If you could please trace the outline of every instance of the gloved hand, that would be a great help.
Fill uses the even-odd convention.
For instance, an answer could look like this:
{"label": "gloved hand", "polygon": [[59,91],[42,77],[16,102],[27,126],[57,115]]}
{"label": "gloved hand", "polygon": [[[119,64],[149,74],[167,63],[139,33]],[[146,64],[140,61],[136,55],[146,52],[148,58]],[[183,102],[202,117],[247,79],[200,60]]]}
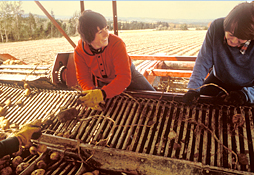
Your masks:
{"label": "gloved hand", "polygon": [[103,94],[101,90],[99,89],[93,89],[95,90],[90,90],[84,91],[83,90],[82,95],[86,95],[84,96],[79,97],[79,100],[82,101],[82,102],[85,106],[90,107],[95,110],[102,110],[101,105],[104,105],[105,103]]}
{"label": "gloved hand", "polygon": [[26,148],[30,146],[31,142],[30,141],[32,137],[36,137],[33,139],[38,139],[38,138],[41,134],[41,120],[35,120],[22,126],[20,131],[14,134],[14,136],[18,138],[20,146],[25,146]]}
{"label": "gloved hand", "polygon": [[193,103],[197,102],[198,98],[199,100],[200,94],[200,93],[196,91],[192,90],[189,90],[183,97],[183,102],[187,104],[187,105],[191,105]]}
{"label": "gloved hand", "polygon": [[246,97],[244,93],[242,91],[238,90],[239,91],[231,91],[228,96],[225,97],[224,102],[228,104],[237,105],[244,105],[247,101]]}

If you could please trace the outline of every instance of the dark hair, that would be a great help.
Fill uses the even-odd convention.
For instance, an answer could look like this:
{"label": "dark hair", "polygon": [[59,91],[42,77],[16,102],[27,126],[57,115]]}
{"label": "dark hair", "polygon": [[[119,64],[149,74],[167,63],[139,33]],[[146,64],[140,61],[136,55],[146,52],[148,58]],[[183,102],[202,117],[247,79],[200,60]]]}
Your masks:
{"label": "dark hair", "polygon": [[95,12],[91,10],[85,10],[81,15],[79,18],[78,28],[77,26],[77,28],[82,40],[89,44],[95,39],[95,35],[98,31],[97,27],[100,27],[98,28],[102,29],[107,26],[107,22],[104,16],[99,13]]}
{"label": "dark hair", "polygon": [[226,17],[224,21],[224,30],[227,31],[231,32],[234,36],[240,39],[247,40],[253,40],[254,38],[254,4],[253,2],[249,3],[248,2],[244,2],[240,4],[239,4],[233,8],[230,12]]}

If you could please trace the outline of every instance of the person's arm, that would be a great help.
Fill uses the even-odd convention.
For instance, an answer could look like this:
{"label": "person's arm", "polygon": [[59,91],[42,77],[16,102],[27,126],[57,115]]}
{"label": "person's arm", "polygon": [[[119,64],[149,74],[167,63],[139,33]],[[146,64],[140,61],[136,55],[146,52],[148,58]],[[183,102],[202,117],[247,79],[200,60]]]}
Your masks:
{"label": "person's arm", "polygon": [[[197,58],[195,62],[195,66],[194,66],[192,75],[191,76],[187,87],[192,89],[196,89],[203,85],[204,80],[208,73],[210,68],[213,66],[213,57],[212,59],[213,51],[213,37],[215,30],[215,29],[212,24],[213,24],[213,22],[207,32],[205,39],[199,52]],[[200,89],[199,89],[195,91],[200,91]]]}
{"label": "person's arm", "polygon": [[12,137],[8,138],[4,140],[0,141],[0,158],[1,158],[6,155],[11,154],[18,151],[19,149],[19,141],[17,137]]}
{"label": "person's arm", "polygon": [[241,91],[246,95],[246,99],[247,103],[253,104],[254,102],[254,86],[250,87],[244,87]]}
{"label": "person's arm", "polygon": [[76,74],[77,80],[83,90],[88,90],[95,89],[95,87],[92,78],[91,72],[87,65],[86,64],[84,59],[75,49],[74,54],[74,59],[76,70]]}
{"label": "person's arm", "polygon": [[115,43],[111,52],[112,56],[115,73],[116,77],[107,85],[102,88],[105,91],[106,95],[107,98],[111,98],[122,93],[125,89],[126,88],[130,85],[131,81],[131,74],[130,65],[131,65],[129,56],[126,49],[124,42],[120,41],[119,41]]}

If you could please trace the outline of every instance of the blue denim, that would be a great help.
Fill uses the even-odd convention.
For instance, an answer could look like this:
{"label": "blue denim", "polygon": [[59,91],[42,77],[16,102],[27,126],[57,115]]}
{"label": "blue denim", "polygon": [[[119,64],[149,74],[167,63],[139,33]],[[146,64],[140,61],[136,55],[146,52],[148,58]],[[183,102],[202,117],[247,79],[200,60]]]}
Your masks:
{"label": "blue denim", "polygon": [[[137,90],[154,91],[156,90],[152,87],[152,86],[143,75],[139,73],[136,69],[134,64],[132,62],[131,67],[131,82],[129,86],[128,85],[127,90],[133,91]],[[103,83],[105,82],[98,81],[98,84],[99,88],[103,86],[109,84],[107,83]]]}

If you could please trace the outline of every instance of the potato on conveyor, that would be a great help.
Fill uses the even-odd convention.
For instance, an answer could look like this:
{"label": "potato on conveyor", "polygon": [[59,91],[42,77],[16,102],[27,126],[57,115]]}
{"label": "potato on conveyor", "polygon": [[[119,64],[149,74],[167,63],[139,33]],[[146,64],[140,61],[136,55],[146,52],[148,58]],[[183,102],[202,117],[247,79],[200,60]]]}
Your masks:
{"label": "potato on conveyor", "polygon": [[11,100],[9,99],[5,101],[5,105],[8,106],[12,105],[11,104]]}
{"label": "potato on conveyor", "polygon": [[60,111],[57,115],[58,120],[62,123],[66,122],[73,119],[78,116],[78,111],[74,106],[73,108],[63,109],[65,110],[60,110]]}
{"label": "potato on conveyor", "polygon": [[29,152],[33,155],[37,154],[37,150],[38,151],[36,146],[32,145],[34,146],[32,146],[29,148]]}
{"label": "potato on conveyor", "polygon": [[21,163],[23,162],[23,158],[20,156],[16,156],[12,161],[12,166],[15,168]]}
{"label": "potato on conveyor", "polygon": [[28,87],[26,90],[25,88],[24,95],[26,97],[28,97],[31,93],[31,91]]}
{"label": "potato on conveyor", "polygon": [[3,130],[9,129],[9,120],[2,116],[1,118],[0,116],[0,128]]}
{"label": "potato on conveyor", "polygon": [[29,163],[27,162],[23,162],[19,164],[16,168],[16,174],[18,174],[22,172],[24,170],[29,166]]}
{"label": "potato on conveyor", "polygon": [[47,146],[45,145],[40,144],[38,145],[37,146],[37,151],[39,154],[43,153],[47,151]]}
{"label": "potato on conveyor", "polygon": [[54,152],[50,154],[50,159],[53,160],[59,160],[61,158],[61,154],[58,152]]}
{"label": "potato on conveyor", "polygon": [[38,169],[46,169],[47,166],[45,162],[43,161],[45,160],[41,160],[36,163],[38,164],[36,164]]}
{"label": "potato on conveyor", "polygon": [[12,173],[12,168],[8,166],[8,167],[3,168],[0,172],[1,175],[11,175]]}
{"label": "potato on conveyor", "polygon": [[1,105],[0,107],[0,115],[4,115],[5,111],[6,111],[5,108],[4,109]]}
{"label": "potato on conveyor", "polygon": [[45,174],[45,170],[43,169],[38,169],[34,170],[31,174],[32,175],[44,175]]}

